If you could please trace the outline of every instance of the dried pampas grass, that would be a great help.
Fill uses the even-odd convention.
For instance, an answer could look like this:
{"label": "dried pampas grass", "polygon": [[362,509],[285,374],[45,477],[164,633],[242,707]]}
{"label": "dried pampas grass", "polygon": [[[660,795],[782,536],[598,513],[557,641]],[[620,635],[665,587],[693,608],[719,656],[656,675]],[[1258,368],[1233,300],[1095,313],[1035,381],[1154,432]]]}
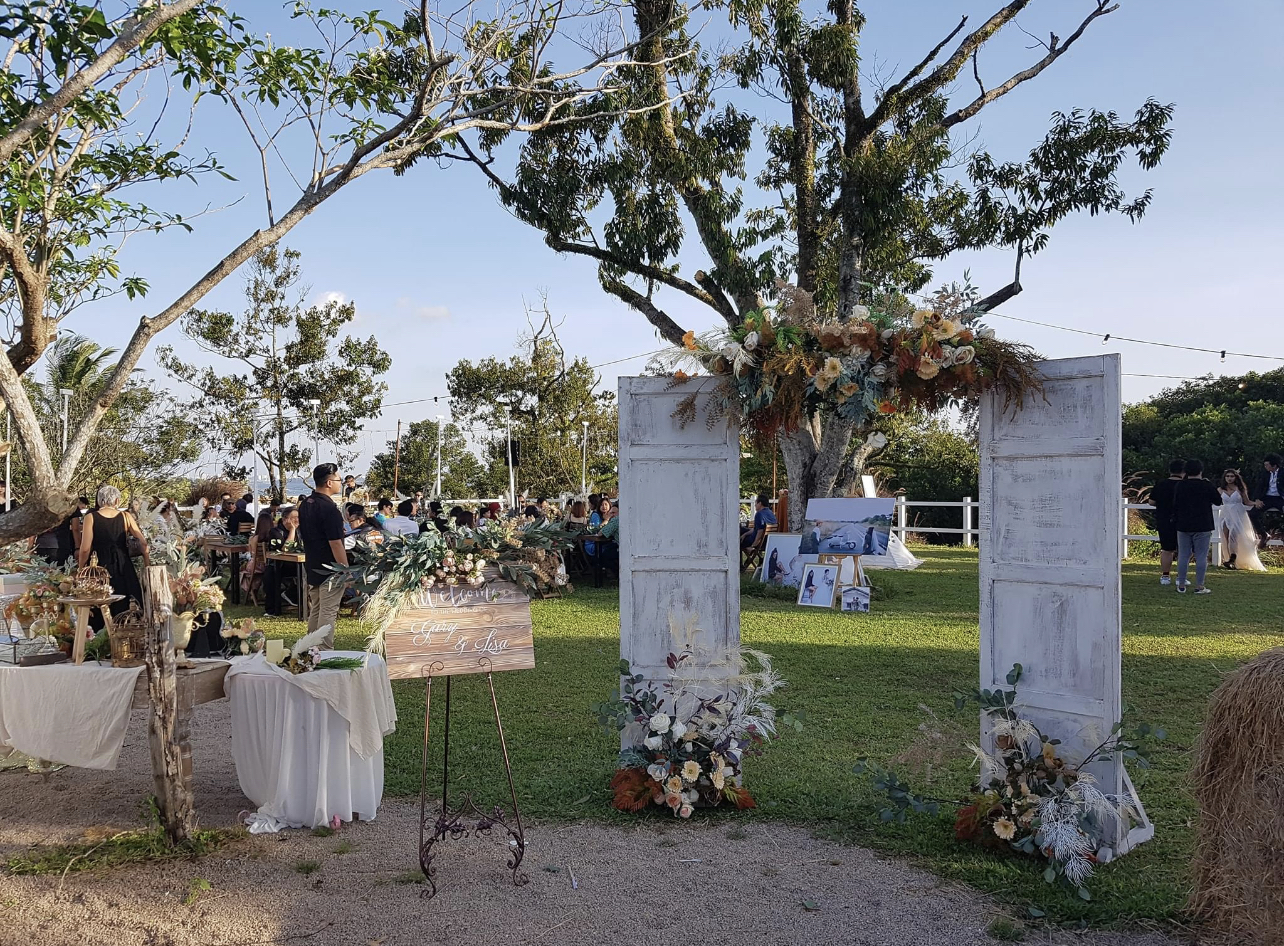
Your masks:
{"label": "dried pampas grass", "polygon": [[1284,647],[1266,651],[1227,677],[1211,697],[1193,776],[1200,813],[1191,907],[1211,928],[1236,943],[1279,944],[1284,916]]}

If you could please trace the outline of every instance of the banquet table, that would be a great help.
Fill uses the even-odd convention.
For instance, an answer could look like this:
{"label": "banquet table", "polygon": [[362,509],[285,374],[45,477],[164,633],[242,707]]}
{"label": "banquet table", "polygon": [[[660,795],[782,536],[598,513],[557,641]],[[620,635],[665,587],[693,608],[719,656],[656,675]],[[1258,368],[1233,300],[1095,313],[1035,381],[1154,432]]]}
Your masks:
{"label": "banquet table", "polygon": [[298,616],[300,621],[308,620],[307,601],[306,557],[303,553],[291,552],[269,552],[266,556],[267,561],[278,563],[277,568],[292,564],[296,571],[297,580],[296,589]]}
{"label": "banquet table", "polygon": [[383,795],[383,736],[395,730],[396,712],[384,658],[359,652],[332,651],[322,655],[363,657],[366,663],[361,670],[316,670],[296,675],[268,663],[261,655],[235,661],[224,683],[231,706],[233,757],[242,791],[259,808],[250,821],[252,831],[275,831],[282,827],[312,827],[329,824],[337,816],[341,821],[374,820]]}
{"label": "banquet table", "polygon": [[231,604],[236,605],[241,604],[240,589],[240,577],[241,555],[248,551],[248,543],[230,543],[220,536],[206,536],[201,541],[202,548],[209,556],[209,574],[213,575],[217,553],[226,554],[229,562],[230,574],[228,593]]}
{"label": "banquet table", "polygon": [[[27,667],[0,665],[0,756],[15,750],[36,759],[79,767],[113,770],[117,765],[132,709],[150,706],[144,667],[118,668],[105,663],[87,662],[79,665],[66,663]],[[223,697],[223,677],[230,664],[225,660],[193,660],[193,667],[176,671],[180,727],[184,729],[194,705]]]}

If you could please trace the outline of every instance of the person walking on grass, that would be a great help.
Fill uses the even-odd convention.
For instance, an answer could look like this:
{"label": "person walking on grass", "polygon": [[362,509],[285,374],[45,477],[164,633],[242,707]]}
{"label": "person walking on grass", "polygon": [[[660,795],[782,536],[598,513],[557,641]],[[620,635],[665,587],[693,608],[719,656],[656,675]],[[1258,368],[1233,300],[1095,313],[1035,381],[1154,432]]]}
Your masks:
{"label": "person walking on grass", "polygon": [[1171,585],[1171,567],[1178,547],[1177,530],[1173,520],[1174,511],[1173,506],[1176,488],[1184,477],[1185,461],[1181,459],[1175,459],[1170,462],[1168,478],[1158,483],[1151,492],[1150,499],[1155,508],[1155,522],[1160,544],[1161,585]]}
{"label": "person walking on grass", "polygon": [[1184,468],[1185,479],[1176,485],[1173,504],[1173,519],[1177,534],[1177,592],[1186,593],[1188,569],[1192,552],[1196,560],[1196,594],[1212,593],[1204,586],[1210,542],[1215,523],[1212,507],[1222,505],[1222,497],[1216,486],[1203,478],[1203,465],[1198,459],[1186,460]]}

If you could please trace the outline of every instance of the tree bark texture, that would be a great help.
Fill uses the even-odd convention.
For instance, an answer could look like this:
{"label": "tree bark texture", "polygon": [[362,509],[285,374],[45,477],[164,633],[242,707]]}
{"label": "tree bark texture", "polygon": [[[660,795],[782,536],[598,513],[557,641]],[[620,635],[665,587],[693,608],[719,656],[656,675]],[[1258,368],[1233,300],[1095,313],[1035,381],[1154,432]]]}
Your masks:
{"label": "tree bark texture", "polygon": [[150,702],[149,737],[156,794],[162,826],[169,844],[174,845],[188,840],[196,828],[192,780],[190,725],[193,698],[190,686],[181,686],[169,629],[172,599],[166,566],[150,566],[144,572],[144,611],[148,629],[145,657]]}

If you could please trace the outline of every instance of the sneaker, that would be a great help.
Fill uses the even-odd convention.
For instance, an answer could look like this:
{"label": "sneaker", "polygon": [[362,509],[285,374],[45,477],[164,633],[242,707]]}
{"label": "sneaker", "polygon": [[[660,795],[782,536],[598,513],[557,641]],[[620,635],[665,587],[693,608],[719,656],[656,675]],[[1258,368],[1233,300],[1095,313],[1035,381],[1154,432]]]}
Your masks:
{"label": "sneaker", "polygon": [[1178,593],[1184,594],[1186,591],[1186,586],[1179,584],[1176,589]]}
{"label": "sneaker", "polygon": [[1160,579],[1160,585],[1166,586],[1171,584],[1171,580],[1170,576],[1166,575],[1162,575]]}
{"label": "sneaker", "polygon": [[1200,588],[1195,591],[1194,594],[1199,595],[1206,595],[1211,594],[1211,590],[1205,587],[1206,588]]}

